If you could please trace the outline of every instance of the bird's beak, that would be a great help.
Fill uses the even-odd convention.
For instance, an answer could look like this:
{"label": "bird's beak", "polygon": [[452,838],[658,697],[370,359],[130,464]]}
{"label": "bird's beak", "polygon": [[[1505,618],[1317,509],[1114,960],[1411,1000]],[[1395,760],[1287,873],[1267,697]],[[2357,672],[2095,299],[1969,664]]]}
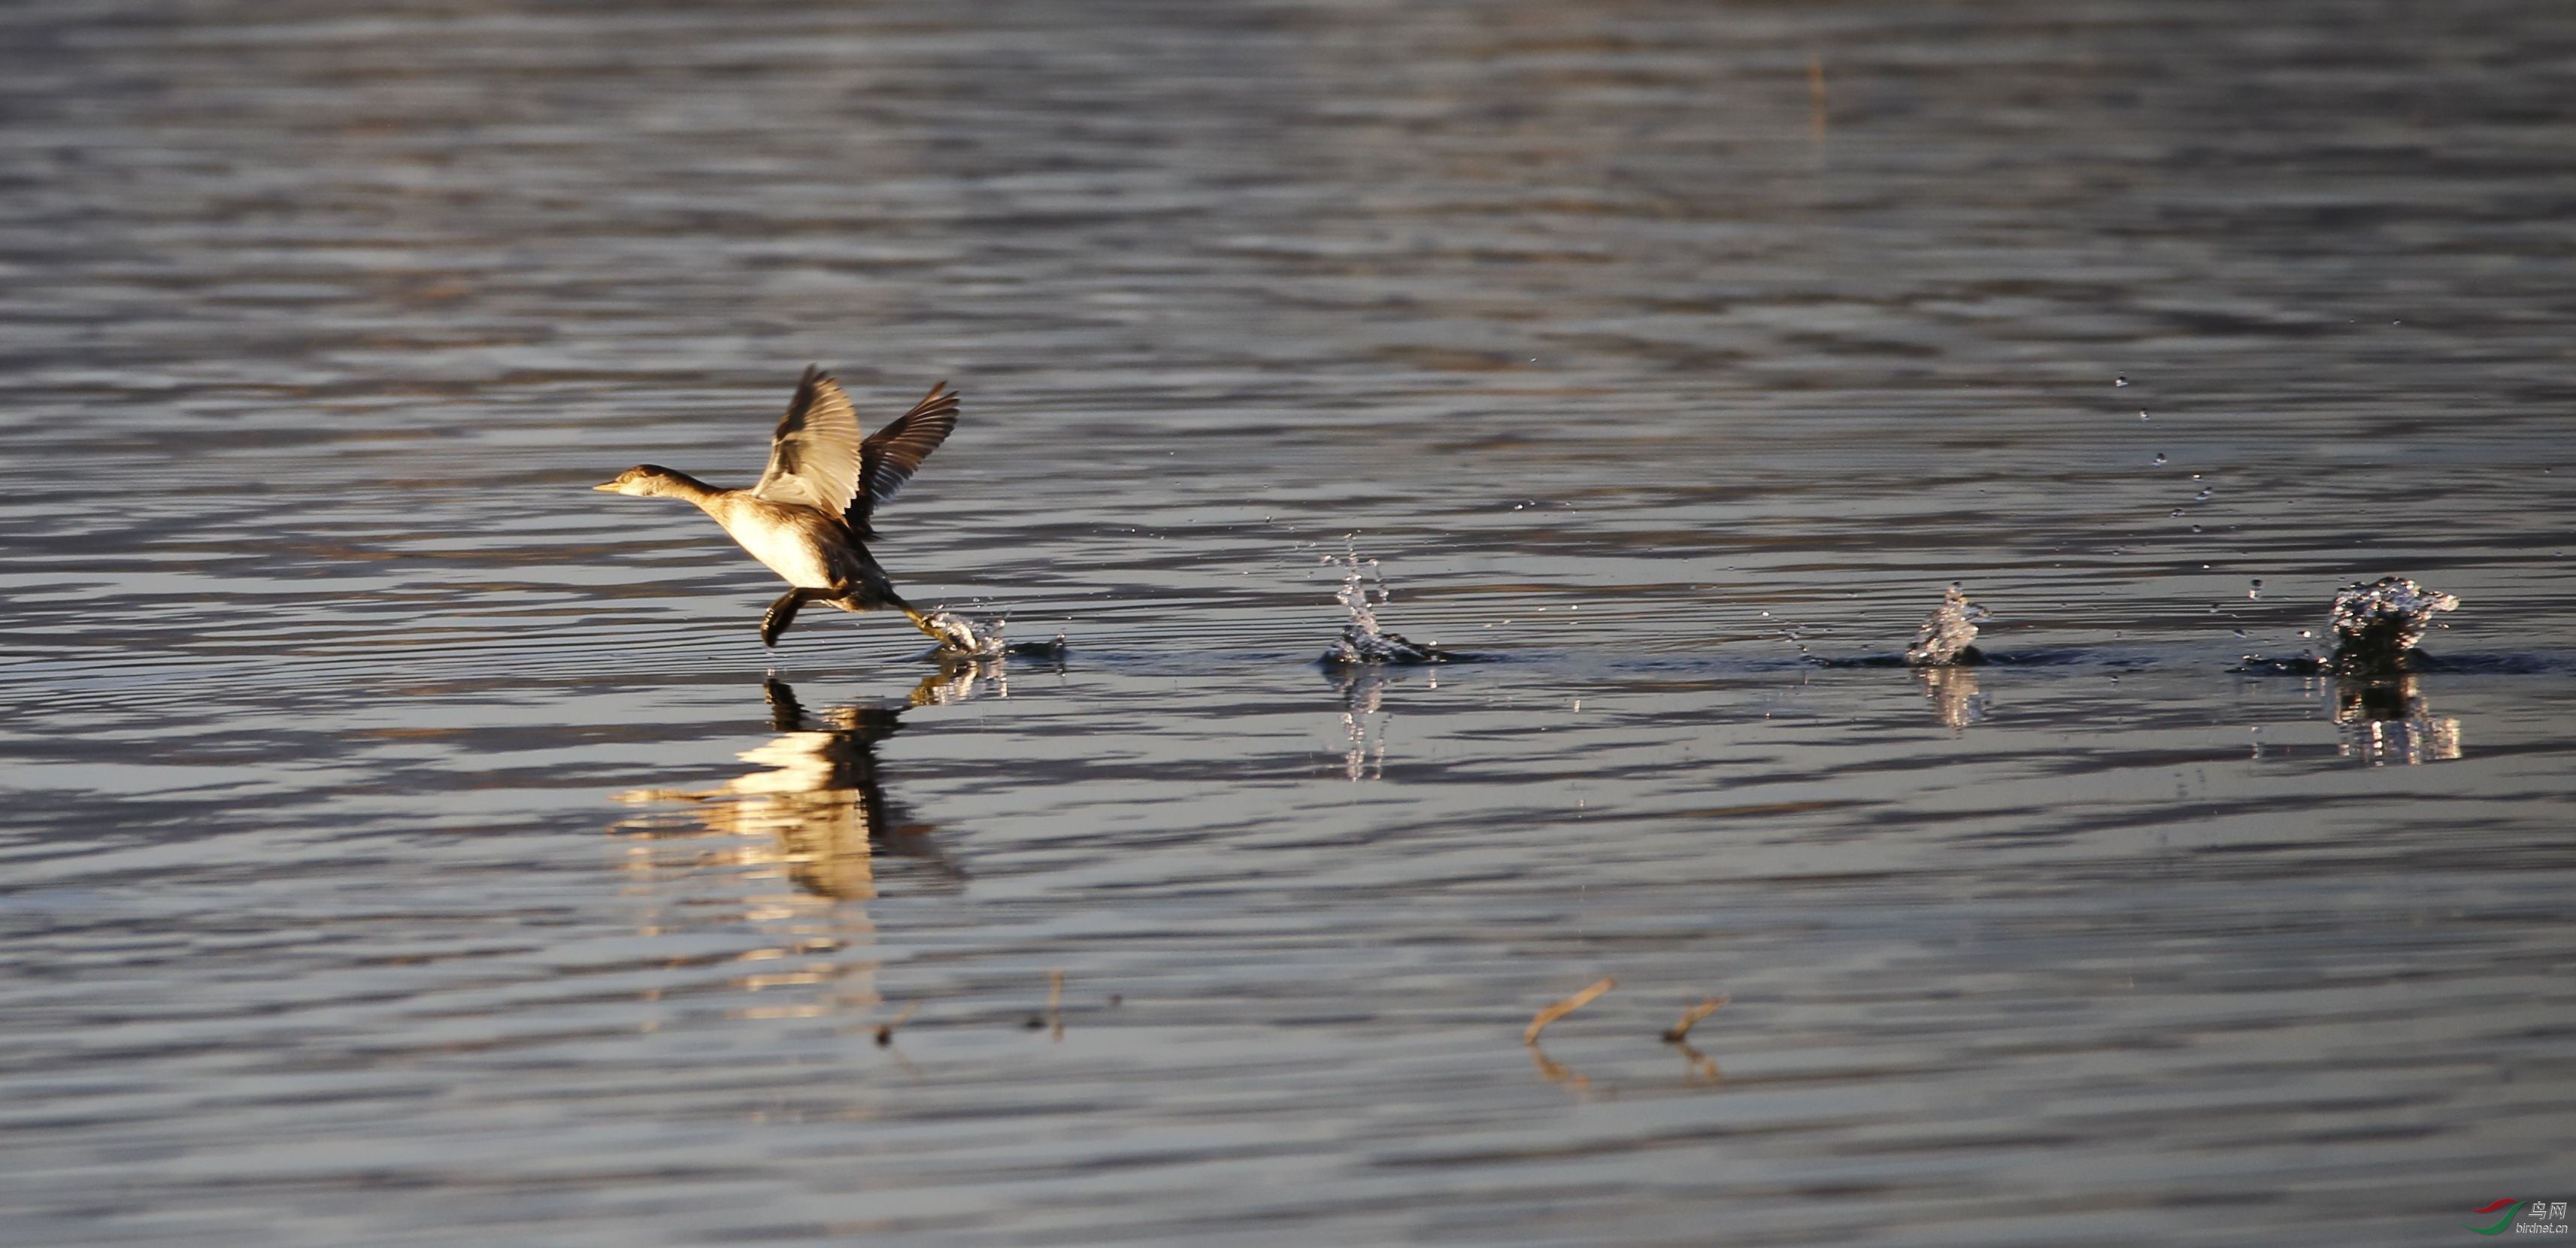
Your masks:
{"label": "bird's beak", "polygon": [[594,491],[607,492],[618,492],[619,486],[618,482],[613,481],[591,487]]}

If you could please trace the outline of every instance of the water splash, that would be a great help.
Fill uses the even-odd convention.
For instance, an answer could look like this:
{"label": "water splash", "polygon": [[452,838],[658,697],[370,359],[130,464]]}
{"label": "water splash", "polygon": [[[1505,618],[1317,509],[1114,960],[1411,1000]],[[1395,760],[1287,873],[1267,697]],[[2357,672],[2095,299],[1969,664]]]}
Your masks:
{"label": "water splash", "polygon": [[1335,596],[1351,615],[1338,640],[1320,658],[1325,664],[1424,664],[1451,661],[1457,657],[1429,643],[1416,643],[1380,628],[1376,610],[1391,597],[1371,560],[1364,571],[1353,543],[1346,543],[1343,581]]}
{"label": "water splash", "polygon": [[1946,588],[1942,605],[1928,616],[1912,644],[1907,647],[1904,658],[1907,665],[1919,667],[1974,664],[1984,656],[1971,644],[1979,633],[1979,624],[1991,621],[1991,613],[1967,598],[1960,584],[1954,582]]}
{"label": "water splash", "polygon": [[927,614],[924,623],[941,637],[937,653],[943,656],[966,658],[991,657],[1005,652],[1004,632],[1007,622],[1004,618],[991,618],[979,622],[943,608]]}
{"label": "water splash", "polygon": [[[2425,662],[2428,658],[2417,646],[2436,624],[2433,616],[2459,608],[2458,597],[2429,589],[2408,578],[2389,576],[2369,584],[2355,583],[2338,592],[2330,605],[2328,630],[2336,642],[2331,657],[2319,659],[2311,650],[2289,659],[2275,659],[2256,654],[2245,655],[2238,671],[2304,675],[2335,674],[2366,681],[2387,681]],[[2298,635],[2304,640],[2315,640],[2315,631],[2302,629]]]}
{"label": "water splash", "polygon": [[2329,624],[2337,643],[2331,663],[2339,671],[2361,674],[2393,672],[2405,668],[2409,657],[2432,627],[2434,615],[2459,608],[2458,597],[2428,589],[2408,578],[2388,576],[2367,585],[2356,583],[2338,592],[2331,605]]}
{"label": "water splash", "polygon": [[941,643],[922,657],[946,663],[995,659],[1013,655],[1028,657],[1062,658],[1069,649],[1062,632],[1050,641],[1012,643],[1004,638],[1008,619],[996,616],[977,620],[942,608],[926,614],[924,622],[941,636]]}

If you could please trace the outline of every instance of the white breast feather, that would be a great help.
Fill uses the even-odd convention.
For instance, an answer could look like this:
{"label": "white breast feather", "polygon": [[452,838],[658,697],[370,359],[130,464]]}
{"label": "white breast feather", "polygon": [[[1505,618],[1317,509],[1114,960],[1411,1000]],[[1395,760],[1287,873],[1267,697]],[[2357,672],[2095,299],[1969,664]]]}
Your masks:
{"label": "white breast feather", "polygon": [[747,524],[727,530],[745,550],[792,585],[803,588],[828,588],[834,583],[826,559],[803,534],[788,526]]}

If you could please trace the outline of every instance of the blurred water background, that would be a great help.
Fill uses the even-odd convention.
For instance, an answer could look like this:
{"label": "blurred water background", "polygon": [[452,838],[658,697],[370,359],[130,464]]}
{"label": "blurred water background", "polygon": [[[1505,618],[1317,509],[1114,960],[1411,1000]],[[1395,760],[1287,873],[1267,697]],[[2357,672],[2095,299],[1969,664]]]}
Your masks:
{"label": "blurred water background", "polygon": [[[32,0],[0,8],[0,764],[0,1239],[23,1244],[2423,1244],[2498,1197],[2564,1196],[2576,1125],[2570,405],[2576,398],[2576,12],[2556,4],[1766,3],[643,5]],[[774,656],[754,636],[775,583],[693,510],[584,489],[641,460],[747,484],[799,368],[835,366],[874,425],[944,376],[966,395],[962,427],[885,516],[878,554],[916,601],[999,615],[1068,656],[942,673],[899,619],[810,612]],[[2234,671],[2245,653],[2298,654],[2337,587],[2395,571],[2462,598],[2425,671],[2393,687]],[[1346,549],[1385,587],[1381,624],[1493,662],[1327,671]],[[1815,665],[1896,654],[1953,580],[1991,610],[1980,670]],[[1522,1046],[1531,1011],[1606,975],[1618,988]],[[1686,1004],[1730,997],[1678,1047],[1657,1039]]]}

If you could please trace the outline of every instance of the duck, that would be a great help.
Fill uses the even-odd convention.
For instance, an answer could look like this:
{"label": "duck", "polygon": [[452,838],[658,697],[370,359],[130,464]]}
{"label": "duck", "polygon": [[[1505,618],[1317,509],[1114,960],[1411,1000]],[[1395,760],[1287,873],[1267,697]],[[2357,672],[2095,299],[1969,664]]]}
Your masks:
{"label": "duck", "polygon": [[720,489],[679,471],[652,464],[639,464],[593,490],[631,496],[680,498],[700,508],[746,551],[792,586],[766,609],[759,629],[763,645],[773,648],[804,606],[823,602],[852,613],[899,609],[919,629],[949,647],[958,641],[940,618],[907,604],[866,546],[876,509],[889,502],[954,429],[960,398],[941,380],[905,414],[863,439],[856,412],[839,382],[818,366],[808,366],[774,434],[766,470],[749,489]]}

